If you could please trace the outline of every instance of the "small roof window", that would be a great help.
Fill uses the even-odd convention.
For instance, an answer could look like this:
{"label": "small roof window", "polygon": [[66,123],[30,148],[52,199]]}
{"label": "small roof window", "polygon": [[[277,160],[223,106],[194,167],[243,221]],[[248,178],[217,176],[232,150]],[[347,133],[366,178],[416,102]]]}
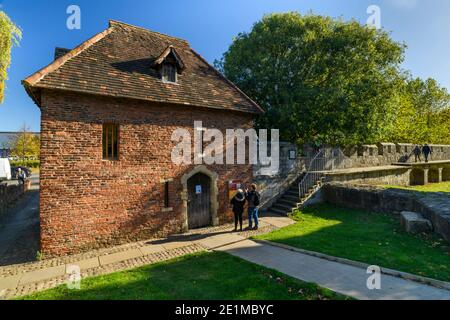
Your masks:
{"label": "small roof window", "polygon": [[173,46],[168,46],[162,53],[154,62],[154,67],[159,68],[161,78],[163,82],[173,83],[177,83],[177,75],[182,73],[185,67],[183,62]]}
{"label": "small roof window", "polygon": [[161,72],[161,76],[163,81],[166,82],[176,83],[177,81],[177,70],[176,66],[170,63],[165,63],[162,65]]}

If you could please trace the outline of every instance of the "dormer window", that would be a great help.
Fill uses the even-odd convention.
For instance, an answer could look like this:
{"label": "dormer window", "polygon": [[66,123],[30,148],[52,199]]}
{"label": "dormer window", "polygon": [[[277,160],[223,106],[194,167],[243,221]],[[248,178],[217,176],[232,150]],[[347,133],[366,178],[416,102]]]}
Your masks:
{"label": "dormer window", "polygon": [[175,65],[168,63],[164,63],[162,66],[161,72],[162,80],[165,82],[176,83],[177,81],[177,69]]}
{"label": "dormer window", "polygon": [[185,68],[185,66],[183,62],[173,46],[168,46],[155,60],[152,67],[156,69],[159,73],[162,81],[166,83],[177,83],[178,79],[178,75],[182,73]]}

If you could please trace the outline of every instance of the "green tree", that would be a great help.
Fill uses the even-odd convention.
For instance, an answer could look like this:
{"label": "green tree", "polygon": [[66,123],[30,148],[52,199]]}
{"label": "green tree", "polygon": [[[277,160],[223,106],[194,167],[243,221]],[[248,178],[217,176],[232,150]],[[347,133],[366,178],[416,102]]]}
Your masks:
{"label": "green tree", "polygon": [[13,45],[18,45],[20,39],[22,35],[21,31],[9,18],[3,11],[0,11],[0,103],[2,103],[4,99],[5,82],[7,79],[7,69],[9,68],[11,60],[11,50]]}
{"label": "green tree", "polygon": [[29,128],[25,123],[18,133],[14,136],[12,138],[10,142],[11,150],[11,155],[14,157],[19,157],[22,161],[29,158],[34,158],[38,159],[40,154],[40,140],[38,136],[30,132]]}
{"label": "green tree", "polygon": [[336,145],[374,142],[386,135],[387,123],[392,123],[392,97],[399,80],[399,66],[403,60],[405,45],[393,41],[386,32],[369,28],[354,21],[346,22],[342,20],[314,15],[301,15],[295,12],[267,15],[253,26],[251,32],[238,35],[220,61],[216,61],[216,67],[265,109],[266,113],[257,122],[258,127],[279,128],[282,138],[302,142],[318,142]]}
{"label": "green tree", "polygon": [[430,143],[443,144],[449,142],[450,136],[450,125],[448,116],[450,111],[450,96],[445,88],[439,86],[436,80],[432,79],[423,80],[419,78],[414,79],[406,78],[402,86],[398,86],[396,110],[393,129],[391,133],[386,136],[386,140],[397,142],[408,142],[417,144]]}

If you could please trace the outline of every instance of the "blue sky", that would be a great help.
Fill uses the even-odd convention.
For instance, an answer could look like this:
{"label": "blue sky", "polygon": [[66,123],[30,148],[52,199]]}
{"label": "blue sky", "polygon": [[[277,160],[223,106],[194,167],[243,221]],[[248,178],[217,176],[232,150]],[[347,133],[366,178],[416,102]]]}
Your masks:
{"label": "blue sky", "polygon": [[[40,129],[40,113],[38,108],[26,94],[20,81],[52,61],[55,46],[73,48],[93,35],[107,28],[109,19],[119,20],[185,39],[211,63],[226,51],[234,36],[243,31],[249,31],[254,23],[267,13],[277,12],[298,11],[302,13],[312,12],[333,17],[342,17],[347,20],[353,18],[365,24],[368,17],[367,10],[368,6],[374,4],[381,8],[381,22],[384,29],[392,32],[392,37],[396,40],[406,42],[408,46],[404,68],[411,70],[414,77],[434,77],[444,86],[450,89],[450,62],[448,58],[450,50],[450,0],[276,0],[169,0],[163,1],[141,0],[70,0],[0,0],[1,7],[23,31],[24,35],[20,47],[14,48],[4,104],[0,106],[0,131],[16,131],[26,122],[34,132]],[[66,26],[67,15],[66,8],[73,3],[81,8],[81,30],[68,30]]]}

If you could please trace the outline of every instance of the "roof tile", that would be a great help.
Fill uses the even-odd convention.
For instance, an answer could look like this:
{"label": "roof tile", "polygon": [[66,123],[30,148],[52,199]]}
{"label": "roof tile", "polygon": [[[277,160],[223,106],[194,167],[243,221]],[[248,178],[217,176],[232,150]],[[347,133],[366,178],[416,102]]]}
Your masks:
{"label": "roof tile", "polygon": [[[201,107],[218,108],[253,113],[259,113],[263,112],[261,108],[234,85],[211,66],[183,40],[119,22],[111,21],[110,28],[63,56],[52,64],[24,80],[24,84],[32,88],[46,88],[70,90],[87,93],[139,99],[150,101],[192,105]],[[185,68],[178,76],[177,84],[171,84],[163,83],[153,66],[155,61],[171,45],[183,63]]]}

